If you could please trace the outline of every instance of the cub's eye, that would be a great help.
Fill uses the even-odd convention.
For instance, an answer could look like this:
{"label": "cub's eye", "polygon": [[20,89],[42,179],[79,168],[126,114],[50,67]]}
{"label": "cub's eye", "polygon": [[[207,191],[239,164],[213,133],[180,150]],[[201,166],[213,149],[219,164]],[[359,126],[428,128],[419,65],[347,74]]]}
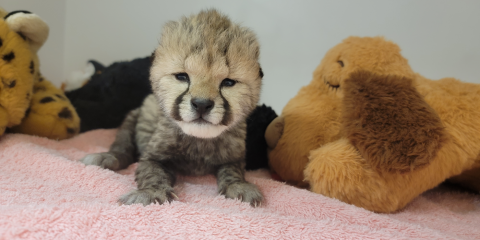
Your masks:
{"label": "cub's eye", "polygon": [[189,81],[189,77],[187,73],[176,73],[178,74],[174,74],[175,78],[180,81],[184,81],[188,82]]}
{"label": "cub's eye", "polygon": [[230,87],[234,86],[237,82],[237,81],[230,79],[227,78],[223,80],[221,84],[221,86],[226,87]]}
{"label": "cub's eye", "polygon": [[343,61],[339,61],[341,60],[337,61],[340,65],[342,67],[344,67],[344,65]]}

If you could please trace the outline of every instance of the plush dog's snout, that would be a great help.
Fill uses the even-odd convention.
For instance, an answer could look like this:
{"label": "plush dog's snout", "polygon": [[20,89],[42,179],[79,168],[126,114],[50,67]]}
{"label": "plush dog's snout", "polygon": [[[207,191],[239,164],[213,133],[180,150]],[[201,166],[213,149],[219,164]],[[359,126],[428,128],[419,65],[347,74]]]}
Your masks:
{"label": "plush dog's snout", "polygon": [[197,113],[201,115],[208,112],[213,108],[214,104],[214,102],[213,101],[209,99],[199,98],[194,98],[191,100],[191,104],[193,108],[197,111]]}

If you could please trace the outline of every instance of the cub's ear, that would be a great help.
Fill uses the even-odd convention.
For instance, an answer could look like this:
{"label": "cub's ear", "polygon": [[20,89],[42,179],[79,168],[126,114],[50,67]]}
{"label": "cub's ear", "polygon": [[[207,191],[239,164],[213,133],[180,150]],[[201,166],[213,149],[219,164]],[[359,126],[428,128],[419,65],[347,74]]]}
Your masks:
{"label": "cub's ear", "polygon": [[374,167],[380,170],[403,172],[410,171],[428,164],[435,156],[446,140],[446,132],[438,115],[424,100],[414,87],[412,79],[393,75],[387,76],[376,75],[366,71],[359,71],[351,74],[343,85],[344,92],[343,105],[343,130],[349,140],[359,151],[362,156]]}

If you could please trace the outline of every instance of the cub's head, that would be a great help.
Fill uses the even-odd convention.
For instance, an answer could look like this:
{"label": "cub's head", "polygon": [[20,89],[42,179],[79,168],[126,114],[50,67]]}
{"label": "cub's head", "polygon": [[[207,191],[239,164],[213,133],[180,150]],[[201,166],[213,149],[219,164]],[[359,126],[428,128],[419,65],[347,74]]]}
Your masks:
{"label": "cub's head", "polygon": [[179,21],[167,23],[164,27],[159,47],[156,49],[150,76],[152,87],[162,109],[186,134],[201,138],[213,138],[218,136],[227,129],[244,120],[255,107],[259,99],[263,74],[258,62],[259,54],[259,44],[254,33],[250,30],[233,23],[225,16],[214,10],[201,11],[198,15],[183,18]]}

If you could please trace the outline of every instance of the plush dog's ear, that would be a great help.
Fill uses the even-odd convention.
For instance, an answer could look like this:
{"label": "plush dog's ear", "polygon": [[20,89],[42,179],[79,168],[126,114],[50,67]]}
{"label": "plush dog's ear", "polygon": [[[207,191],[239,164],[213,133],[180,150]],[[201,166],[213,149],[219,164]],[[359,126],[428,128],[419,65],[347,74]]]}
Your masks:
{"label": "plush dog's ear", "polygon": [[416,90],[412,84],[413,80],[408,78],[397,76],[382,76],[364,71],[358,71],[350,75],[343,85],[344,94],[343,105],[343,130],[349,140],[359,151],[361,155],[375,167],[382,170],[403,172],[410,171],[427,164],[434,158],[446,139],[446,133],[439,117],[433,109],[426,103],[421,95]]}

